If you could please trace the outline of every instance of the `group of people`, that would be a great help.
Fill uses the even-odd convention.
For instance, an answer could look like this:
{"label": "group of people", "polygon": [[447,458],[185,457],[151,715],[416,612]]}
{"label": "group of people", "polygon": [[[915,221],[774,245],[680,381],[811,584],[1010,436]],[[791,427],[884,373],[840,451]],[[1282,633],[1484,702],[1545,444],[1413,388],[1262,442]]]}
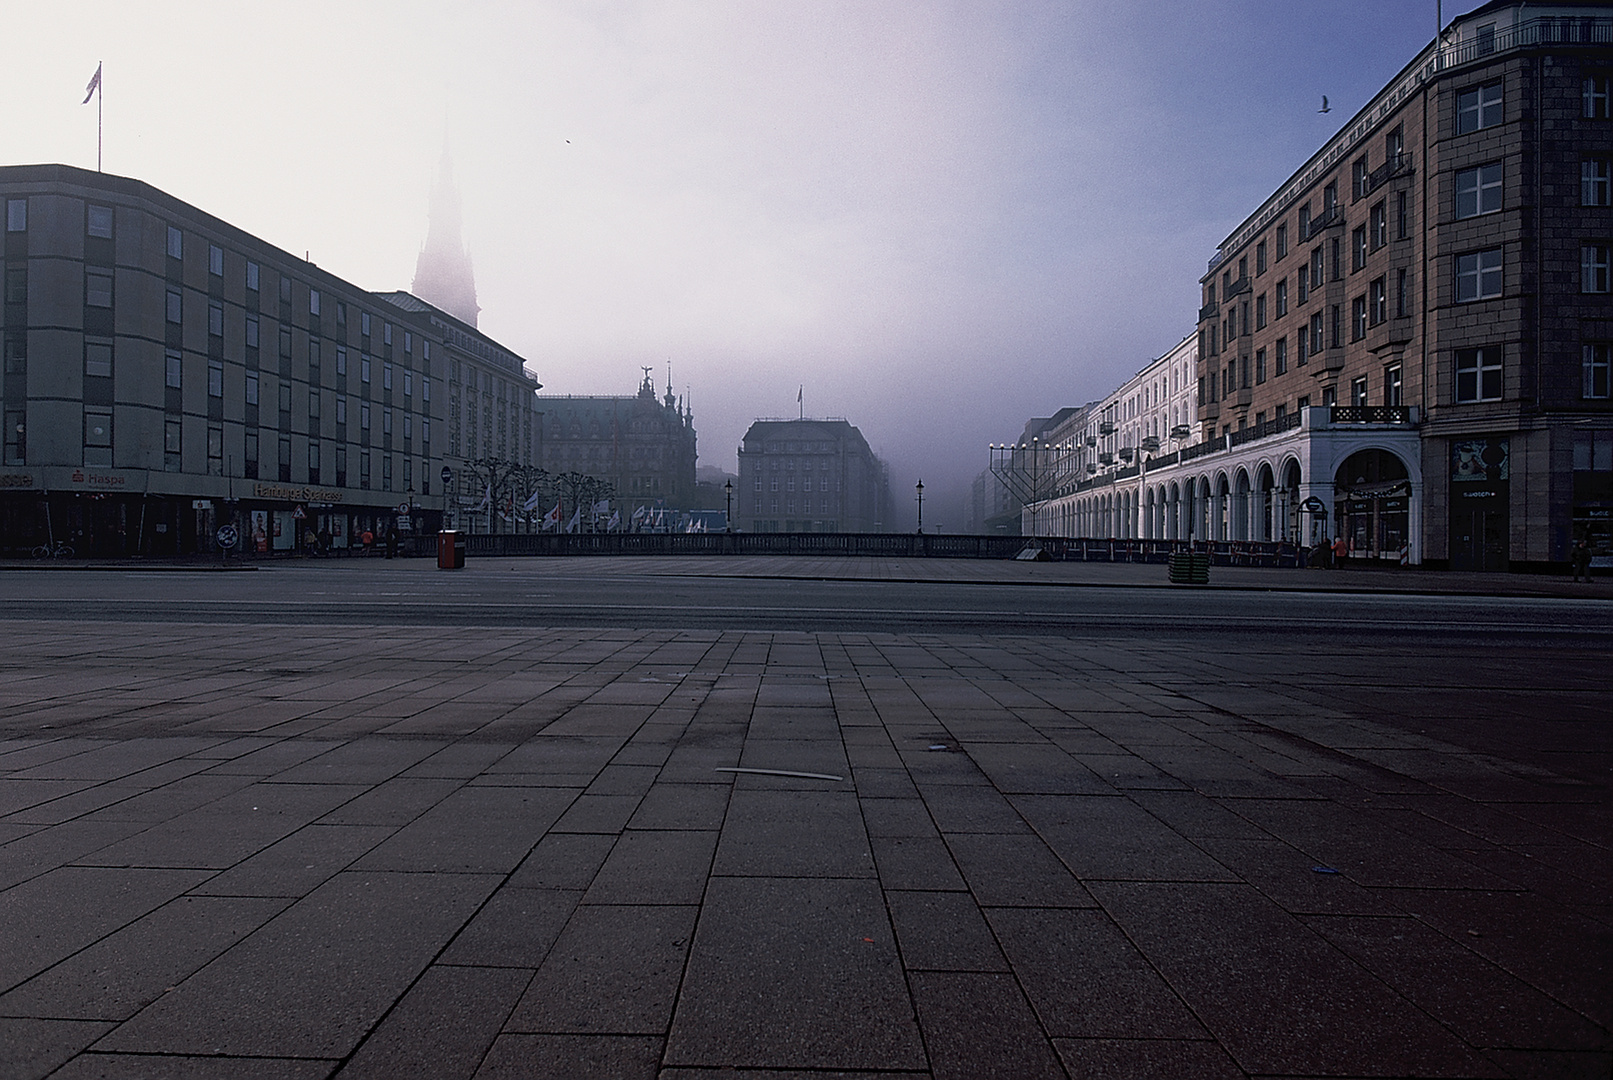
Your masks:
{"label": "group of people", "polygon": [[[332,548],[332,538],[328,529],[321,528],[317,533],[308,529],[305,534],[305,545],[309,551],[321,557],[329,555]],[[400,537],[396,527],[389,528],[381,542],[387,559],[396,557],[399,549]],[[367,557],[375,552],[377,539],[375,533],[368,528],[360,533],[359,538],[363,552]]]}

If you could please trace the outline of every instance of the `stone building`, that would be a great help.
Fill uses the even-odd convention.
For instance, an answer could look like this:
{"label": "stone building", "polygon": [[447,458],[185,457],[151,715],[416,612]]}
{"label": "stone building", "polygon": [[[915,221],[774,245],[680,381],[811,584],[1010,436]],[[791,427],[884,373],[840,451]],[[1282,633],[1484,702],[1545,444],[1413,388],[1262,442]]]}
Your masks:
{"label": "stone building", "polygon": [[648,367],[635,396],[540,395],[536,406],[542,413],[540,465],[551,474],[576,472],[608,482],[614,492],[613,510],[620,512],[625,527],[641,509],[640,523],[653,512],[686,511],[697,508],[696,477],[697,440],[691,411],[668,387],[664,397],[658,399],[650,375]]}
{"label": "stone building", "polygon": [[0,470],[0,546],[12,552],[51,540],[71,544],[80,555],[170,554],[212,549],[221,525],[235,525],[245,550],[268,552],[300,548],[312,531],[340,549],[363,531],[434,531],[443,511],[442,469],[454,435],[445,421],[455,385],[491,386],[478,437],[495,451],[528,454],[531,381],[521,360],[484,335],[403,293],[379,297],[137,180],[58,165],[0,167],[3,248],[4,458]]}
{"label": "stone building", "polygon": [[[1457,19],[1229,235],[1200,281],[1198,405],[1207,450],[1173,482],[1182,493],[1169,512],[1171,534],[1259,540],[1344,534],[1356,557],[1472,569],[1540,568],[1563,562],[1575,533],[1591,535],[1601,557],[1613,556],[1613,411],[1608,378],[1613,339],[1613,51],[1613,8],[1605,4],[1493,2]],[[1307,499],[1326,512],[1301,517]]]}
{"label": "stone building", "polygon": [[736,486],[734,523],[752,532],[892,532],[894,512],[884,465],[875,455],[860,431],[843,419],[804,419],[755,421],[746,433],[738,453],[739,482]]}

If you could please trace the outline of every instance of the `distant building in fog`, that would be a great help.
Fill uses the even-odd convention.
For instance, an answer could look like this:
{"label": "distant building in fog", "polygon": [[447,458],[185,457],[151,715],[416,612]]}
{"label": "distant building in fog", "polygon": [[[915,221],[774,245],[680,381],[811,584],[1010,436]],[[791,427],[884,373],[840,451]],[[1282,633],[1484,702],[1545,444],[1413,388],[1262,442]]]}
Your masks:
{"label": "distant building in fog", "polygon": [[824,420],[798,419],[794,420],[758,420],[748,429],[738,454],[740,481],[736,486],[735,525],[752,532],[888,532],[893,526],[893,512],[884,465],[873,453],[860,431],[843,419]]}
{"label": "distant building in fog", "polygon": [[658,400],[647,368],[636,396],[541,395],[537,400],[543,415],[540,465],[552,474],[577,472],[610,482],[615,490],[613,506],[621,511],[624,524],[637,508],[677,510],[697,509],[695,474],[697,450],[692,414],[668,387],[665,397]]}

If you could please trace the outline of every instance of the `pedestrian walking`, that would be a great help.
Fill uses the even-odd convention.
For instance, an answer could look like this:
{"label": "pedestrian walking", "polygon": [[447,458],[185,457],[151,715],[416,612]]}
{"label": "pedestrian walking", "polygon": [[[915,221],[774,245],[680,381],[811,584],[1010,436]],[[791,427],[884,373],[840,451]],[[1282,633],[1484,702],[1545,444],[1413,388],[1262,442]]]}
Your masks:
{"label": "pedestrian walking", "polygon": [[399,536],[395,525],[388,528],[385,541],[386,547],[386,559],[392,559],[397,555],[399,544]]}
{"label": "pedestrian walking", "polygon": [[1591,552],[1587,538],[1581,537],[1571,549],[1570,560],[1573,577],[1573,581],[1577,582],[1583,577],[1588,584],[1590,578],[1589,571],[1591,559]]}
{"label": "pedestrian walking", "polygon": [[361,534],[360,538],[364,553],[366,557],[372,555],[374,546],[375,537],[371,530],[366,528]]}
{"label": "pedestrian walking", "polygon": [[1349,544],[1344,535],[1341,534],[1334,539],[1332,550],[1335,568],[1340,569],[1344,567],[1349,553]]}

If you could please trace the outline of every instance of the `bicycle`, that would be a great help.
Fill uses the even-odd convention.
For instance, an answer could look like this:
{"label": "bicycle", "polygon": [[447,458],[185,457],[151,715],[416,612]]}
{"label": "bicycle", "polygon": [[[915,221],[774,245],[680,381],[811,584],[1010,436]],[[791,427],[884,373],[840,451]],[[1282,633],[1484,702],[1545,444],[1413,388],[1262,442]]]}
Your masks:
{"label": "bicycle", "polygon": [[32,556],[37,559],[52,558],[70,558],[74,556],[74,549],[64,542],[56,541],[49,544],[39,545],[32,549]]}

